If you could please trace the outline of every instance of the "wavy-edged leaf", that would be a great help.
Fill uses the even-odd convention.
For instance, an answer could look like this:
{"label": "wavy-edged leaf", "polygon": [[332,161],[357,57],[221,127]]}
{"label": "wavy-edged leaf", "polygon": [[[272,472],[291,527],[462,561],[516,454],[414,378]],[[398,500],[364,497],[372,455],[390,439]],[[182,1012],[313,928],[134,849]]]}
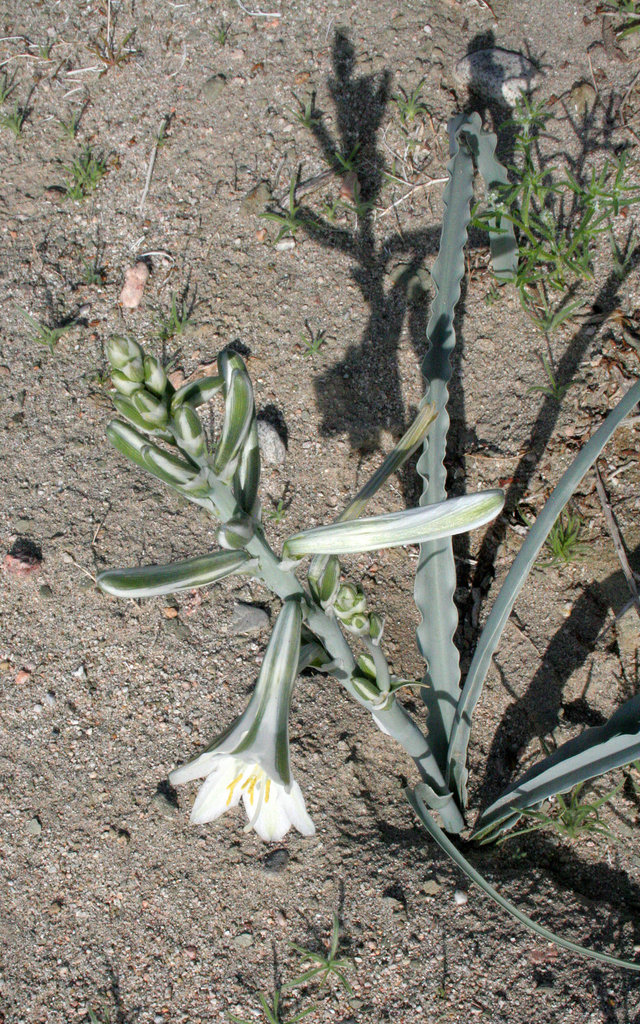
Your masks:
{"label": "wavy-edged leaf", "polygon": [[234,573],[245,571],[252,560],[244,551],[217,551],[208,554],[164,565],[157,565],[105,571],[98,575],[97,583],[102,591],[116,597],[135,598],[158,596],[210,585]]}
{"label": "wavy-edged leaf", "polygon": [[[444,211],[439,253],[431,274],[436,291],[427,328],[428,349],[422,364],[422,372],[427,384],[425,400],[430,400],[437,412],[437,418],[424,443],[424,449],[416,467],[425,484],[418,504],[425,508],[446,499],[446,470],[444,464],[447,434],[450,422],[447,406],[449,396],[448,385],[452,372],[451,355],[456,341],[453,321],[455,308],[460,296],[460,284],[465,271],[464,254],[473,188],[473,160],[468,148],[460,145],[459,127],[470,120],[463,115],[449,122],[450,158],[447,168],[449,179],[443,194]],[[453,639],[458,623],[458,615],[454,600],[456,575],[450,536],[427,540],[421,545],[414,586],[414,598],[421,620],[416,632],[418,647],[426,663],[422,696],[428,710],[429,740],[441,770],[446,773],[446,754],[460,688],[459,654]],[[479,117],[475,113],[472,118],[479,124]]]}
{"label": "wavy-edged leaf", "polygon": [[225,407],[223,427],[214,458],[213,469],[216,474],[222,476],[231,476],[235,466],[234,461],[249,433],[255,413],[252,387],[248,374],[240,370],[232,370],[225,396]]}
{"label": "wavy-edged leaf", "polygon": [[534,921],[498,892],[472,865],[449,839],[434,821],[420,795],[421,783],[414,790],[404,789],[405,794],[416,814],[429,834],[463,872],[501,907],[521,924],[547,941],[552,942],[570,951],[614,966],[640,972],[640,964],[622,959],[584,947],[555,933]]}
{"label": "wavy-edged leaf", "polygon": [[571,464],[552,493],[528,534],[511,567],[489,616],[478,643],[457,708],[449,746],[448,761],[459,792],[466,798],[467,767],[466,762],[473,712],[479,699],[491,660],[515,601],[551,529],[579,483],[591,467],[616,429],[640,400],[640,380],[627,392]]}
{"label": "wavy-edged leaf", "polygon": [[567,742],[529,770],[500,796],[483,814],[478,822],[472,838],[481,839],[491,834],[492,839],[515,824],[524,810],[539,804],[553,796],[567,792],[579,784],[640,758],[640,696],[635,696],[620,707],[604,725],[586,729],[581,735]]}
{"label": "wavy-edged leaf", "polygon": [[469,531],[485,524],[497,516],[504,504],[504,493],[499,490],[491,490],[448,500],[425,508],[411,509],[379,516],[360,519],[353,522],[336,523],[301,532],[286,540],[283,550],[284,558],[301,557],[307,554],[348,554],[408,544],[419,543],[428,537],[444,537]]}
{"label": "wavy-edged leaf", "polygon": [[194,481],[198,474],[198,470],[190,463],[176,455],[162,450],[154,446],[147,444],[141,451],[144,466],[157,477],[173,487],[181,487]]}
{"label": "wavy-edged leaf", "polygon": [[[476,120],[467,120],[461,128],[472,152],[488,193],[503,189],[508,183],[507,169],[496,157],[497,136],[482,129]],[[498,219],[493,215],[488,221],[492,268],[495,276],[502,283],[514,280],[517,271],[518,257],[518,248],[512,222],[506,218]]]}
{"label": "wavy-edged leaf", "polygon": [[[143,436],[138,430],[119,420],[113,420],[107,426],[106,433],[109,440],[118,451],[139,467],[151,473],[159,479],[166,483],[166,475],[154,467],[144,458],[143,451],[152,447],[147,436]],[[161,449],[157,448],[156,451],[162,454]]]}

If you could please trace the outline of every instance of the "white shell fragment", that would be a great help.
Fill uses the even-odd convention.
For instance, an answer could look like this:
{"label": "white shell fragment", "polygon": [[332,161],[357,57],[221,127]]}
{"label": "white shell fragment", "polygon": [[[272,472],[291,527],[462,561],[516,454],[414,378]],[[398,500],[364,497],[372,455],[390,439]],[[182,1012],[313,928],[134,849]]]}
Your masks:
{"label": "white shell fragment", "polygon": [[139,306],[142,298],[145,285],[149,276],[149,268],[145,262],[141,261],[136,263],[133,267],[128,268],[125,274],[125,281],[120,296],[120,302],[122,306],[128,309],[134,309]]}
{"label": "white shell fragment", "polygon": [[521,95],[535,88],[540,82],[540,74],[531,61],[519,53],[495,47],[479,50],[468,54],[457,62],[454,71],[456,80],[487,101],[498,102],[514,108]]}

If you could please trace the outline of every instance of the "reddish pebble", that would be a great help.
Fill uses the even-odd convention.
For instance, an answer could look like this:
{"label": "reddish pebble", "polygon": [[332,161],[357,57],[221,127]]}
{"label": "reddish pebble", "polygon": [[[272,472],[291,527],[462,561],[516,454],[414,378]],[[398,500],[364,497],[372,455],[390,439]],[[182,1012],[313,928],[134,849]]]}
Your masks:
{"label": "reddish pebble", "polygon": [[142,298],[145,285],[149,276],[149,268],[145,262],[139,262],[125,272],[125,281],[120,296],[120,302],[124,308],[134,309],[139,306]]}

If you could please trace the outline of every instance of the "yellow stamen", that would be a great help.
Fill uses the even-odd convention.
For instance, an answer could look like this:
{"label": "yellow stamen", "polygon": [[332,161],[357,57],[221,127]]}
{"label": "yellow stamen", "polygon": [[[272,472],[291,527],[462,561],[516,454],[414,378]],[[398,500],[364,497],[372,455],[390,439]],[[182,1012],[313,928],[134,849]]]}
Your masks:
{"label": "yellow stamen", "polygon": [[238,775],[237,775],[227,787],[229,794],[227,801],[226,806],[229,807],[233,798],[233,792],[237,783],[242,777],[242,772]]}
{"label": "yellow stamen", "polygon": [[253,804],[254,798],[254,790],[256,785],[258,781],[258,774],[254,771],[246,780],[242,787],[243,789],[247,788],[250,802]]}
{"label": "yellow stamen", "polygon": [[270,789],[271,785],[271,781],[268,777],[266,781],[265,796],[265,801],[266,803],[269,799]]}

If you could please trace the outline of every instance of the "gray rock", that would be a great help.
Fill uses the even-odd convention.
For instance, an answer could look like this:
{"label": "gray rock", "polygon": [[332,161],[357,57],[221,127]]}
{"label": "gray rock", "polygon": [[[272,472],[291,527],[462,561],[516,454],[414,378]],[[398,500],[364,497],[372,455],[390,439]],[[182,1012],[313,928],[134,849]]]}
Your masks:
{"label": "gray rock", "polygon": [[169,819],[174,818],[178,813],[178,809],[168,798],[163,792],[157,792],[153,797],[151,801],[151,805],[157,813],[158,813],[163,817]]}
{"label": "gray rock", "polygon": [[274,426],[266,420],[258,418],[257,422],[258,438],[261,456],[266,465],[284,466],[286,459],[286,448],[278,432]]}
{"label": "gray rock", "polygon": [[245,215],[254,216],[262,212],[271,199],[271,195],[270,190],[266,182],[261,182],[246,195],[241,203],[241,210]]}
{"label": "gray rock", "polygon": [[296,248],[296,243],[295,238],[288,236],[283,238],[275,244],[274,249],[279,252],[290,251]]}
{"label": "gray rock", "polygon": [[422,887],[422,891],[423,895],[428,896],[435,896],[441,891],[442,887],[435,879],[428,879]]}
{"label": "gray rock", "polygon": [[392,913],[398,915],[406,915],[406,908],[402,901],[392,896],[382,896],[382,902],[383,906]]}
{"label": "gray rock", "polygon": [[26,829],[27,833],[31,836],[35,837],[39,836],[42,831],[42,826],[39,818],[35,816],[27,822]]}
{"label": "gray rock", "polygon": [[244,933],[240,933],[234,937],[233,941],[235,945],[241,948],[247,948],[253,945],[253,937],[251,933],[247,932],[242,932]]}
{"label": "gray rock", "polygon": [[466,55],[455,64],[454,75],[459,84],[466,86],[483,99],[514,107],[521,95],[535,88],[540,83],[540,74],[532,63],[522,54],[496,47],[476,51]]}
{"label": "gray rock", "polygon": [[269,614],[263,609],[255,605],[243,602],[236,602],[233,608],[233,612],[231,622],[231,628],[235,633],[242,634],[259,631],[268,626],[270,621]]}
{"label": "gray rock", "polygon": [[578,117],[583,118],[590,112],[594,105],[597,97],[594,87],[589,82],[579,82],[574,85],[569,96],[569,107]]}
{"label": "gray rock", "polygon": [[262,864],[265,871],[271,874],[278,874],[284,872],[289,862],[290,856],[286,849],[283,848],[270,851],[264,858]]}
{"label": "gray rock", "polygon": [[49,584],[42,584],[39,589],[40,596],[46,599],[49,599],[53,597],[53,590]]}
{"label": "gray rock", "polygon": [[214,102],[219,98],[226,85],[226,75],[219,73],[206,80],[202,88],[202,97],[208,102]]}

